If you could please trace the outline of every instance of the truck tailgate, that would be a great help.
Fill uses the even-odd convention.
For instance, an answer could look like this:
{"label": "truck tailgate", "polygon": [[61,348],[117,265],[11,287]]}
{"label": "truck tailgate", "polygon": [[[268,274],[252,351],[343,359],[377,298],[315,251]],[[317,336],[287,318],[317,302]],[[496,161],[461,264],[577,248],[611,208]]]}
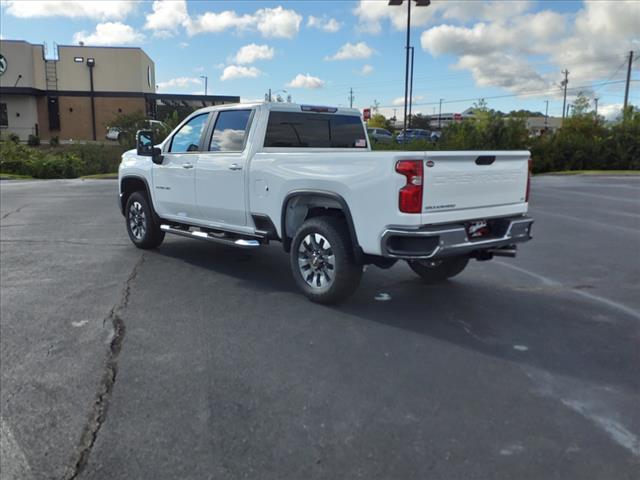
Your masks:
{"label": "truck tailgate", "polygon": [[459,213],[468,209],[468,219],[477,218],[476,213],[483,217],[488,217],[500,214],[506,206],[522,205],[523,214],[526,209],[526,193],[528,178],[528,161],[531,154],[527,151],[510,151],[444,152],[426,152],[426,158],[423,182],[423,222],[428,223],[439,215],[430,215],[438,212]]}

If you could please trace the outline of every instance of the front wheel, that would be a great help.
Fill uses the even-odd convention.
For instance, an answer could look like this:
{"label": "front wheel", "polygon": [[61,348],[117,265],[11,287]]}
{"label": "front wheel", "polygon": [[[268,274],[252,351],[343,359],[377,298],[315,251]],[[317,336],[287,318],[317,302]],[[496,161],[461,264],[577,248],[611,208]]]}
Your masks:
{"label": "front wheel", "polygon": [[125,211],[127,231],[131,240],[138,248],[145,249],[152,249],[158,247],[163,241],[165,234],[161,229],[151,208],[146,196],[141,192],[134,192],[128,198]]}
{"label": "front wheel", "polygon": [[331,304],[339,302],[350,296],[358,287],[362,274],[362,265],[356,262],[353,255],[351,240],[345,224],[341,219],[330,217],[316,217],[304,222],[295,235],[292,242],[290,256],[290,262],[293,276],[298,286],[312,302],[324,304]]}
{"label": "front wheel", "polygon": [[422,260],[408,261],[409,266],[416,274],[422,278],[425,283],[433,284],[442,282],[462,272],[468,263],[470,257],[452,257],[436,260]]}

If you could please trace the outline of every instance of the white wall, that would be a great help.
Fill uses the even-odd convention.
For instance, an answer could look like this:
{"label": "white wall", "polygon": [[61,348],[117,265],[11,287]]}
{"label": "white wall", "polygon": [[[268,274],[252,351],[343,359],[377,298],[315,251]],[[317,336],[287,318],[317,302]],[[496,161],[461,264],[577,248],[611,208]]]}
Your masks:
{"label": "white wall", "polygon": [[36,134],[35,125],[37,122],[37,109],[36,98],[32,96],[20,95],[2,95],[0,98],[0,103],[7,103],[8,127],[1,127],[0,131],[3,137],[10,133],[14,133],[19,135],[20,139],[27,141],[29,134]]}

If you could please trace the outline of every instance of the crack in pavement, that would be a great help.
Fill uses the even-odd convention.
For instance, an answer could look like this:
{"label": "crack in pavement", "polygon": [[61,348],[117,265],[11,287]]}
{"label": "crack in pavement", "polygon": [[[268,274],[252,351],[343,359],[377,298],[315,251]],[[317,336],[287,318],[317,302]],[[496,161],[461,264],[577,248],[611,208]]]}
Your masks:
{"label": "crack in pavement", "polygon": [[109,319],[112,323],[113,333],[106,358],[105,368],[89,417],[81,435],[79,444],[72,466],[67,469],[64,480],[76,480],[87,465],[92,449],[96,441],[100,429],[106,418],[109,400],[117,377],[117,360],[122,347],[126,331],[124,322],[120,316],[121,312],[128,306],[132,284],[145,260],[145,254],[142,254],[130,273],[123,288],[120,301],[112,307],[108,315],[103,320],[103,326]]}
{"label": "crack in pavement", "polygon": [[3,220],[13,214],[18,213],[23,209],[31,205],[32,204],[26,204],[12,211],[8,212],[1,217],[0,216],[0,220]]}

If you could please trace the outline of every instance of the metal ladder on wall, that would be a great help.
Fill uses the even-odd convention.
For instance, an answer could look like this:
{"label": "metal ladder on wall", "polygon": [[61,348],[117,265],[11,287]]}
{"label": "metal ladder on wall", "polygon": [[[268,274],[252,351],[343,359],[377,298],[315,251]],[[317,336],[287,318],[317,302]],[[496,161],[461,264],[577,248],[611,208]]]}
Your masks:
{"label": "metal ladder on wall", "polygon": [[47,90],[58,90],[57,65],[57,60],[46,60],[45,63],[46,87]]}

